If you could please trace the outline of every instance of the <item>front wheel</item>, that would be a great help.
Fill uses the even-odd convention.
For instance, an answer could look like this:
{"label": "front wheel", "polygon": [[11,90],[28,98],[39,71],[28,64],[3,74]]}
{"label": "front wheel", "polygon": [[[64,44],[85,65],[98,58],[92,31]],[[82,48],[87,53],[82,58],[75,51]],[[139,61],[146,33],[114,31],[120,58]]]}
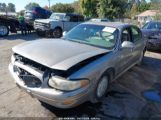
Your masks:
{"label": "front wheel", "polygon": [[107,92],[109,85],[109,77],[107,75],[103,75],[100,79],[95,90],[95,96],[96,102],[98,102],[102,100],[102,98],[104,98]]}
{"label": "front wheel", "polygon": [[8,26],[1,24],[0,25],[0,37],[3,37],[8,35],[9,34],[9,30]]}

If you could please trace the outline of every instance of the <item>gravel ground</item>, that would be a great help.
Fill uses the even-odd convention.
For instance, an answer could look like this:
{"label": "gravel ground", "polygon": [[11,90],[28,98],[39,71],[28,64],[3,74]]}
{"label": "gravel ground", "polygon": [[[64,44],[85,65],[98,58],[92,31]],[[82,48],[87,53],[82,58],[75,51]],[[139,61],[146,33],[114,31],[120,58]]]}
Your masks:
{"label": "gravel ground", "polygon": [[85,103],[73,109],[64,110],[55,108],[51,106],[45,104],[41,104],[37,99],[31,97],[23,91],[18,88],[15,84],[13,79],[9,74],[8,69],[8,65],[10,61],[11,53],[11,48],[16,45],[26,41],[29,41],[39,39],[43,39],[36,36],[34,33],[29,35],[25,36],[13,34],[9,36],[4,38],[0,38],[0,97],[0,118],[5,117],[3,118],[10,117],[15,118],[19,117],[23,118],[27,117],[42,118],[46,118],[51,119],[54,117],[92,117],[113,120],[131,120],[135,119],[146,120],[153,120],[157,118],[160,120],[161,118],[161,103],[154,102],[146,100],[142,95],[144,91],[155,88],[156,84],[161,83],[161,54],[152,52],[146,52],[146,54],[142,65],[134,67],[128,71],[114,82],[112,84],[109,92],[105,99],[100,103],[97,104]]}

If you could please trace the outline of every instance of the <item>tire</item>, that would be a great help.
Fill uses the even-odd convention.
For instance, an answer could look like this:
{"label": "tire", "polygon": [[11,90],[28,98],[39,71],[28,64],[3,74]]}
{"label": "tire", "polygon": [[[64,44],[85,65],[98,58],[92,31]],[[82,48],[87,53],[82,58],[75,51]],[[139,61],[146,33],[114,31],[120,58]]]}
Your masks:
{"label": "tire", "polygon": [[36,30],[37,35],[41,37],[45,37],[45,33],[44,33],[40,31]]}
{"label": "tire", "polygon": [[110,78],[107,74],[103,74],[105,75],[102,75],[98,82],[96,87],[95,90],[94,94],[95,102],[100,102],[105,96],[108,90],[109,85],[110,81],[109,77]]}
{"label": "tire", "polygon": [[52,36],[55,38],[61,38],[62,36],[62,32],[61,28],[55,28],[52,33]]}
{"label": "tire", "polygon": [[3,37],[8,35],[9,33],[9,29],[7,25],[1,24],[0,25],[0,37]]}

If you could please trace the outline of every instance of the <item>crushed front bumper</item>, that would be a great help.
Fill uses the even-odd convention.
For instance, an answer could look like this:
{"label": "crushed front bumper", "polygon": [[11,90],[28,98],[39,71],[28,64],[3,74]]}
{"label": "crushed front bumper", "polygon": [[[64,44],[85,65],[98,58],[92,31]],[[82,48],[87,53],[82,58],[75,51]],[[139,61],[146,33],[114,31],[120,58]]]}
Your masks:
{"label": "crushed front bumper", "polygon": [[9,65],[9,70],[12,76],[15,80],[15,81],[19,88],[23,89],[24,90],[28,93],[33,97],[35,97],[41,101],[42,101],[58,108],[72,108],[81,104],[87,101],[89,101],[90,95],[88,87],[84,88],[69,92],[65,92],[51,88],[40,88],[42,87],[36,88],[31,88],[25,85],[23,81],[14,71],[12,63],[10,64]]}

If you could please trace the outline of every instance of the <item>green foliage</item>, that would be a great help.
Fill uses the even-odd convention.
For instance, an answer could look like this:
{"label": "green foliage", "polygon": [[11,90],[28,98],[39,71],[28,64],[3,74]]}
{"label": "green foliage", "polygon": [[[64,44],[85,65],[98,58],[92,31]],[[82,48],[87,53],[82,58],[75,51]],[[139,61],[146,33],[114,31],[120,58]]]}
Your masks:
{"label": "green foliage", "polygon": [[77,13],[82,14],[80,3],[80,0],[79,1],[75,1],[72,3],[71,4],[74,9],[74,13]]}
{"label": "green foliage", "polygon": [[73,13],[74,11],[74,9],[71,4],[66,4],[58,3],[56,4],[52,6],[51,5],[51,9],[53,12],[57,12],[68,13]]}
{"label": "green foliage", "polygon": [[97,13],[97,6],[98,0],[80,0],[81,9],[83,14],[87,17],[97,17],[98,16]]}
{"label": "green foliage", "polygon": [[39,4],[34,2],[31,2],[25,6],[25,9],[32,9],[34,7],[40,7],[40,5]]}
{"label": "green foliage", "polygon": [[136,16],[139,10],[138,5],[137,4],[133,4],[132,8],[131,9],[130,14],[131,18],[135,16],[135,14]]}
{"label": "green foliage", "polygon": [[159,20],[160,22],[161,18],[161,14],[157,14],[154,16],[154,20]]}
{"label": "green foliage", "polygon": [[151,4],[149,3],[141,3],[139,6],[139,12],[142,12],[150,9]]}
{"label": "green foliage", "polygon": [[8,3],[7,10],[9,12],[15,12],[15,5],[12,3]]}
{"label": "green foliage", "polygon": [[152,3],[161,3],[161,1],[159,0],[151,0]]}
{"label": "green foliage", "polygon": [[0,3],[0,12],[7,12],[5,11],[10,12],[15,12],[16,11],[15,6],[13,3],[8,3],[8,5],[7,5],[4,3]]}
{"label": "green foliage", "polygon": [[6,7],[7,7],[5,3],[0,3],[0,12],[6,12]]}
{"label": "green foliage", "polygon": [[124,13],[125,13],[128,2],[127,0],[119,0],[119,3],[118,0],[100,0],[98,1],[97,12],[100,18],[107,18],[105,17],[112,19],[116,18],[120,18],[123,17]]}
{"label": "green foliage", "polygon": [[153,10],[161,10],[161,3],[151,3],[150,5],[150,9]]}

